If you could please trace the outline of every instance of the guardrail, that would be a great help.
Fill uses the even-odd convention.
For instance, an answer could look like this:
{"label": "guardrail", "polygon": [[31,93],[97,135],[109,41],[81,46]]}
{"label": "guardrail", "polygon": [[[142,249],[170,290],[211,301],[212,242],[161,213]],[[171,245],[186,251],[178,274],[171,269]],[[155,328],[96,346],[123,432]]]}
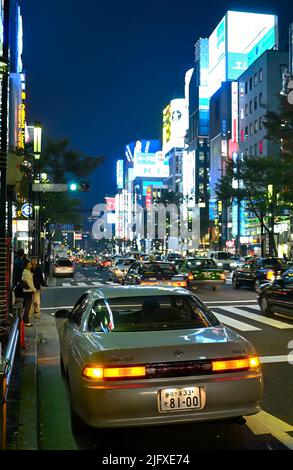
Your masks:
{"label": "guardrail", "polygon": [[0,357],[0,388],[1,392],[0,401],[0,449],[6,449],[7,439],[7,399],[9,388],[11,378],[13,369],[14,361],[17,350],[19,343],[19,325],[20,321],[18,316],[16,316],[13,321],[10,331],[10,334],[3,358]]}

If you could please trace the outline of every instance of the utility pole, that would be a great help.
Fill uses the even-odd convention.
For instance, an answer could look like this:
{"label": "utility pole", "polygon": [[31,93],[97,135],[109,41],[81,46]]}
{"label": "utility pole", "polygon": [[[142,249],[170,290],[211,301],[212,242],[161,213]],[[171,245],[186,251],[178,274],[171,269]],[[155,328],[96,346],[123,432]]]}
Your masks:
{"label": "utility pole", "polygon": [[6,207],[7,209],[7,183],[6,179],[7,173],[7,153],[8,147],[7,142],[8,120],[8,93],[9,71],[9,29],[9,0],[4,0],[4,29],[3,54],[0,58],[1,101],[1,125],[0,136],[1,140],[0,147],[0,341],[3,347],[6,343],[9,330],[8,316],[9,290],[9,280],[10,282],[8,256],[9,258],[9,246],[7,236],[7,229],[8,225]]}

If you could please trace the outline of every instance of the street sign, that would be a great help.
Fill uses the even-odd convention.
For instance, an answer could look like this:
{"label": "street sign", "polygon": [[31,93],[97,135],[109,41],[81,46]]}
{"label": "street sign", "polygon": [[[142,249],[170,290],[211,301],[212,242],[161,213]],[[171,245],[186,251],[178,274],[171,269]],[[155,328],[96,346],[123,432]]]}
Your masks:
{"label": "street sign", "polygon": [[67,192],[67,184],[60,184],[40,183],[34,183],[33,182],[32,187],[33,192]]}
{"label": "street sign", "polygon": [[55,229],[67,232],[71,232],[74,231],[74,224],[50,224],[50,230],[54,230]]}
{"label": "street sign", "polygon": [[33,208],[31,204],[27,203],[26,203],[22,206],[21,211],[22,215],[25,217],[29,217],[31,216],[33,212]]}

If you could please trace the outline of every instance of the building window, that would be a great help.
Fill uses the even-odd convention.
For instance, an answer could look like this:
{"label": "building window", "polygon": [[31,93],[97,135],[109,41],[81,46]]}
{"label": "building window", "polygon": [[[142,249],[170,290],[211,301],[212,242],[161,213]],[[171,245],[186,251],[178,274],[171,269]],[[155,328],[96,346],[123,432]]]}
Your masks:
{"label": "building window", "polygon": [[263,125],[262,121],[262,117],[260,117],[259,120],[259,130],[262,130]]}
{"label": "building window", "polygon": [[245,115],[247,118],[248,114],[248,104],[246,104],[245,107]]}
{"label": "building window", "polygon": [[245,129],[245,140],[247,140],[248,136],[248,126],[246,126]]}
{"label": "building window", "polygon": [[252,78],[250,78],[249,81],[249,89],[251,92],[252,88]]}
{"label": "building window", "polygon": [[259,106],[262,106],[263,102],[262,103],[263,93],[260,93],[259,96]]}
{"label": "building window", "polygon": [[253,103],[251,100],[249,104],[249,110],[251,114],[253,111]]}
{"label": "building window", "polygon": [[199,152],[199,159],[200,161],[204,161],[205,160],[205,156],[204,152]]}
{"label": "building window", "polygon": [[263,141],[262,139],[259,143],[259,154],[262,155],[263,153]]}
{"label": "building window", "polygon": [[204,176],[204,168],[199,168],[199,177],[203,178]]}
{"label": "building window", "polygon": [[204,140],[203,139],[199,139],[199,146],[203,146],[204,144]]}
{"label": "building window", "polygon": [[260,69],[259,72],[259,83],[261,83],[263,79],[263,69]]}
{"label": "building window", "polygon": [[245,82],[245,95],[247,95],[248,91],[248,82]]}
{"label": "building window", "polygon": [[249,127],[250,132],[250,136],[254,135],[253,134],[253,127],[252,122]]}
{"label": "building window", "polygon": [[255,120],[254,125],[254,133],[257,133],[258,129],[258,120]]}
{"label": "building window", "polygon": [[258,80],[258,76],[256,72],[254,75],[254,86],[257,86]]}
{"label": "building window", "polygon": [[257,101],[257,97],[255,97],[254,100],[254,110],[257,110],[258,105]]}
{"label": "building window", "polygon": [[243,142],[244,142],[245,138],[244,131],[244,129],[241,129],[240,134],[240,141]]}
{"label": "building window", "polygon": [[244,119],[244,108],[241,108],[240,113],[240,119]]}
{"label": "building window", "polygon": [[257,152],[258,148],[257,142],[255,145],[254,143],[254,156],[257,156]]}

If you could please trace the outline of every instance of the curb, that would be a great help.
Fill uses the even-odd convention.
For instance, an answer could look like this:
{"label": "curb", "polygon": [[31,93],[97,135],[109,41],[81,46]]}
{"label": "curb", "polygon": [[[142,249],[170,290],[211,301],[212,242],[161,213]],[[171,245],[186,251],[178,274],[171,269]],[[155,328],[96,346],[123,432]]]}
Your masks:
{"label": "curb", "polygon": [[24,362],[21,380],[21,401],[18,425],[17,450],[38,450],[38,432],[37,391],[37,327],[35,323],[32,328],[26,329],[25,334],[25,339],[26,349],[21,352]]}

